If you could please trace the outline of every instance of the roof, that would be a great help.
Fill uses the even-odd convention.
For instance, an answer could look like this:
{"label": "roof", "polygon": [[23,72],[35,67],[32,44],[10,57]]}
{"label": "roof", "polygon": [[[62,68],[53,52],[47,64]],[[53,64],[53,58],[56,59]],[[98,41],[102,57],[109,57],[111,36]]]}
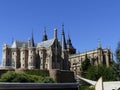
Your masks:
{"label": "roof", "polygon": [[28,45],[28,43],[23,41],[14,41],[11,47],[11,48],[15,48],[19,47],[17,48],[22,47],[23,43],[24,44],[26,48]]}
{"label": "roof", "polygon": [[[54,38],[46,41],[40,42],[42,43],[37,43],[37,47],[51,47],[49,46],[53,45],[55,39]],[[11,46],[11,48],[17,48],[18,46],[18,48],[23,46],[24,44],[26,48],[27,46],[28,48],[28,42],[20,41],[16,40],[16,42],[15,40]]]}
{"label": "roof", "polygon": [[49,46],[53,45],[55,39],[54,38],[46,41],[44,41],[42,42],[37,44],[37,47],[51,47]]}

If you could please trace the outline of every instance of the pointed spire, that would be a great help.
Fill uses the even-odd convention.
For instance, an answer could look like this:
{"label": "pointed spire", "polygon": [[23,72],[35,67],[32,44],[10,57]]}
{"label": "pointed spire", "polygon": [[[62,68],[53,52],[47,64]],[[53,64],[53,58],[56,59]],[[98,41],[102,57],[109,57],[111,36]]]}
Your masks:
{"label": "pointed spire", "polygon": [[62,24],[62,34],[64,34],[64,24]]}
{"label": "pointed spire", "polygon": [[68,35],[67,46],[67,48],[73,48],[71,41],[69,34]]}
{"label": "pointed spire", "polygon": [[35,46],[34,41],[33,30],[32,28],[32,34],[31,45],[33,48]]}
{"label": "pointed spire", "polygon": [[69,54],[75,54],[76,53],[76,49],[73,47],[70,37],[69,33],[68,35],[67,46],[67,50]]}
{"label": "pointed spire", "polygon": [[42,41],[44,41],[48,40],[47,37],[46,31],[46,27],[44,27],[44,33]]}
{"label": "pointed spire", "polygon": [[62,43],[61,41],[62,47],[62,51],[66,50],[67,49],[65,37],[64,28],[64,24],[62,24]]}
{"label": "pointed spire", "polygon": [[57,39],[57,30],[58,29],[54,28],[54,39]]}

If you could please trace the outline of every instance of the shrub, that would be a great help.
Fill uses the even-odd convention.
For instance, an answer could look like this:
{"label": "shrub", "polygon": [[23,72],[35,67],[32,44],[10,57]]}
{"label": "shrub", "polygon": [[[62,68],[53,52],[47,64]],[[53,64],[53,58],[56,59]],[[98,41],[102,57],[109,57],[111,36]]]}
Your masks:
{"label": "shrub", "polygon": [[35,75],[26,74],[25,72],[19,72],[9,71],[5,73],[1,76],[0,81],[1,82],[30,82],[43,83],[54,83],[55,81],[51,78],[47,76],[48,77],[44,77]]}
{"label": "shrub", "polygon": [[13,71],[9,71],[5,73],[1,76],[1,77],[0,81],[3,82],[34,82],[34,80],[33,79],[29,77],[30,76],[25,73],[21,72],[17,73]]}
{"label": "shrub", "polygon": [[35,75],[44,77],[48,76],[46,72],[42,70],[25,70],[24,72],[31,75]]}
{"label": "shrub", "polygon": [[43,83],[54,83],[55,82],[52,78],[48,77],[44,77],[46,78],[43,78],[42,82],[43,80]]}

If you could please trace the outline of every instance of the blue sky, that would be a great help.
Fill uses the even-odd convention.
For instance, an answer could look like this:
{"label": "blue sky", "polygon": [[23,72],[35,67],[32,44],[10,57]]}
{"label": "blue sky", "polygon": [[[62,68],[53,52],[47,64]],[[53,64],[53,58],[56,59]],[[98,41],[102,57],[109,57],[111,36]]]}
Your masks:
{"label": "blue sky", "polygon": [[65,27],[66,40],[69,32],[71,39],[74,46],[77,50],[77,52],[83,52],[97,48],[98,40],[100,39],[103,48],[110,47],[114,54],[118,41],[120,41],[120,0],[0,0],[0,58],[0,62],[2,58],[2,46],[5,42],[6,43],[10,46],[12,42],[12,38],[14,38],[14,40],[20,40],[27,41],[31,36],[32,28],[34,33],[34,38],[36,43],[41,42],[44,30],[44,27],[46,27],[47,33],[49,39],[53,38],[53,29],[56,28],[58,29],[58,37],[60,41],[61,39],[61,28],[63,22]]}

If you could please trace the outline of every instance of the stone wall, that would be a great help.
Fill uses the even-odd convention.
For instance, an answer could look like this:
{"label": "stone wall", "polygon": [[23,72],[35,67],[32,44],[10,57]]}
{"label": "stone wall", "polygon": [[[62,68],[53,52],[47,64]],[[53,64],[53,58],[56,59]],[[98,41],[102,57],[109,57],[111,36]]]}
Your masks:
{"label": "stone wall", "polygon": [[74,77],[74,72],[66,70],[60,70],[53,69],[49,70],[49,76],[55,80],[59,83],[69,83],[76,82],[76,81]]}

